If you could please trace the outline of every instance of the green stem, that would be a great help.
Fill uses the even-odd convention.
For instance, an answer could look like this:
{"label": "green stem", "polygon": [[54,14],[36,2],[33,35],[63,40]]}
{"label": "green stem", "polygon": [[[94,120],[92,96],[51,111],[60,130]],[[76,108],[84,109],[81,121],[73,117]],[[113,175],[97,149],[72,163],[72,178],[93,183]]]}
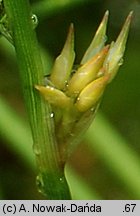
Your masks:
{"label": "green stem", "polygon": [[[7,148],[17,156],[20,158],[20,162],[24,164],[24,166],[33,171],[35,170],[35,166],[32,149],[29,145],[31,142],[31,135],[27,122],[22,119],[15,110],[11,107],[9,105],[1,95],[0,100],[0,136],[5,142],[6,140],[5,145],[7,145]],[[100,199],[99,195],[97,193],[93,188],[91,189],[81,177],[77,175],[73,168],[69,165],[66,165],[66,174],[70,187],[73,199]],[[0,200],[3,196],[5,191],[1,191],[2,189],[2,185],[0,185]],[[9,122],[13,122],[10,125]]]}
{"label": "green stem", "polygon": [[57,145],[54,134],[53,120],[50,116],[51,110],[48,104],[45,102],[34,88],[35,84],[43,85],[43,80],[44,72],[39,50],[37,41],[35,33],[33,30],[30,7],[28,0],[17,0],[13,1],[9,0],[4,0],[5,9],[8,17],[9,22],[13,35],[13,39],[16,51],[20,72],[21,81],[26,105],[31,126],[33,138],[34,146],[34,152],[36,156],[37,163],[39,170],[39,176],[37,177],[37,181],[39,189],[48,199],[70,199],[70,195],[66,180],[64,175],[64,171],[61,165],[61,161]]}

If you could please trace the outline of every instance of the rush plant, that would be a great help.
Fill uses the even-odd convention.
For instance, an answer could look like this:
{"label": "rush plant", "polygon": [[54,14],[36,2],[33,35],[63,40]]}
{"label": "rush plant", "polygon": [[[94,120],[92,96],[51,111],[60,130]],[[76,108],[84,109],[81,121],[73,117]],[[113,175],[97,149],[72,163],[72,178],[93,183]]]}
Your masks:
{"label": "rush plant", "polygon": [[37,183],[39,190],[49,199],[71,199],[70,193],[64,173],[65,164],[71,153],[80,140],[83,133],[88,128],[94,117],[99,106],[104,92],[107,86],[114,78],[119,68],[122,64],[128,33],[132,16],[132,12],[130,12],[116,41],[106,45],[106,32],[109,12],[107,11],[104,16],[90,45],[86,51],[80,63],[78,68],[75,69],[74,62],[75,58],[74,45],[74,27],[71,23],[66,41],[61,53],[55,60],[49,76],[45,77],[45,70],[43,66],[34,28],[38,22],[36,16],[32,14],[29,2],[28,0],[19,0],[13,1],[9,0],[5,0],[0,2],[1,17],[0,24],[1,33],[14,45],[18,61],[22,87],[26,106],[32,131],[34,151],[36,158],[38,169]]}

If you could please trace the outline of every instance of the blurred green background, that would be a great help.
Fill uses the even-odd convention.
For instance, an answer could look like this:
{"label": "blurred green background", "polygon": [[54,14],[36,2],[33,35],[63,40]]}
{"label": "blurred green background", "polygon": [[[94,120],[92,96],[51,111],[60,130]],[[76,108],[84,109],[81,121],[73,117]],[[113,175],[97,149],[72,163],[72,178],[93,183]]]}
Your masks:
{"label": "blurred green background", "polygon": [[[66,169],[67,178],[73,195],[73,199],[140,199],[140,114],[140,1],[136,0],[56,0],[32,0],[31,3],[33,12],[38,16],[39,24],[36,30],[41,49],[43,54],[43,58],[47,73],[52,65],[52,61],[60,52],[65,40],[69,24],[73,21],[75,28],[75,42],[76,60],[75,64],[78,64],[83,54],[90,42],[106,10],[110,11],[108,27],[108,42],[115,40],[129,11],[134,10],[134,15],[128,41],[123,65],[114,81],[108,87],[104,95],[99,111],[95,120],[87,132],[83,140],[76,149],[68,162]],[[34,156],[32,150],[32,141],[23,100],[19,75],[14,49],[2,36],[0,39],[0,199],[43,199],[44,197],[36,191],[35,178],[37,173]]]}

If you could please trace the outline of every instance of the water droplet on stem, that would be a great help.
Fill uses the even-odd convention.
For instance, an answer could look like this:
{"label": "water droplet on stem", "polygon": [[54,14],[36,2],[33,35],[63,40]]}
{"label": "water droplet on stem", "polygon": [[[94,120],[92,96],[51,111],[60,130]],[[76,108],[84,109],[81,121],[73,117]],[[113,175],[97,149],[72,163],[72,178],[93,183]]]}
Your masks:
{"label": "water droplet on stem", "polygon": [[38,19],[36,15],[34,14],[32,14],[31,18],[33,26],[33,30],[34,29],[37,27],[38,23]]}
{"label": "water droplet on stem", "polygon": [[53,111],[50,115],[51,118],[54,118],[54,114]]}
{"label": "water droplet on stem", "polygon": [[38,175],[36,178],[36,184],[39,192],[42,193],[43,191],[44,185],[41,175]]}
{"label": "water droplet on stem", "polygon": [[36,156],[39,156],[41,152],[40,151],[39,147],[35,144],[33,146],[33,151]]}

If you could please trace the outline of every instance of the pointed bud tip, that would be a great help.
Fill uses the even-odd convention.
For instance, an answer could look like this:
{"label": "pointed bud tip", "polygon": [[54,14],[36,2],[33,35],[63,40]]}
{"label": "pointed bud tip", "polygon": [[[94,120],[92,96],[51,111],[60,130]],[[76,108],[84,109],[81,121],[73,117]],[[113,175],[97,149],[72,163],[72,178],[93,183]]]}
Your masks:
{"label": "pointed bud tip", "polygon": [[46,90],[46,86],[40,85],[35,85],[35,87],[34,85],[35,89],[42,93],[44,90],[45,88]]}
{"label": "pointed bud tip", "polygon": [[[120,39],[122,36],[122,34],[127,35],[128,33],[128,29],[129,31],[131,21],[133,16],[133,11],[131,11],[128,15],[123,25],[122,29],[120,33]],[[119,36],[118,37],[119,39]]]}
{"label": "pointed bud tip", "polygon": [[109,14],[109,10],[106,10],[105,15],[104,13],[104,18],[108,19]]}
{"label": "pointed bud tip", "polygon": [[130,12],[127,17],[125,23],[125,25],[129,25],[133,17],[133,11],[130,11]]}
{"label": "pointed bud tip", "polygon": [[110,48],[110,44],[107,44],[104,48],[104,52],[108,52],[109,48]]}
{"label": "pointed bud tip", "polygon": [[107,10],[104,15],[102,19],[101,23],[104,23],[104,25],[107,25],[109,14],[109,10]]}
{"label": "pointed bud tip", "polygon": [[72,23],[70,23],[69,29],[72,31],[74,31],[74,24]]}
{"label": "pointed bud tip", "polygon": [[134,11],[133,10],[131,11],[130,12],[128,16],[130,19],[134,16],[133,15]]}
{"label": "pointed bud tip", "polygon": [[70,23],[69,30],[68,29],[68,34],[67,38],[71,37],[69,36],[73,37],[74,33],[74,24],[72,23]]}
{"label": "pointed bud tip", "polygon": [[72,23],[71,22],[68,30],[67,36],[63,49],[61,53],[61,55],[64,50],[64,52],[70,49],[68,49],[69,46],[73,47],[74,45],[74,24]]}

